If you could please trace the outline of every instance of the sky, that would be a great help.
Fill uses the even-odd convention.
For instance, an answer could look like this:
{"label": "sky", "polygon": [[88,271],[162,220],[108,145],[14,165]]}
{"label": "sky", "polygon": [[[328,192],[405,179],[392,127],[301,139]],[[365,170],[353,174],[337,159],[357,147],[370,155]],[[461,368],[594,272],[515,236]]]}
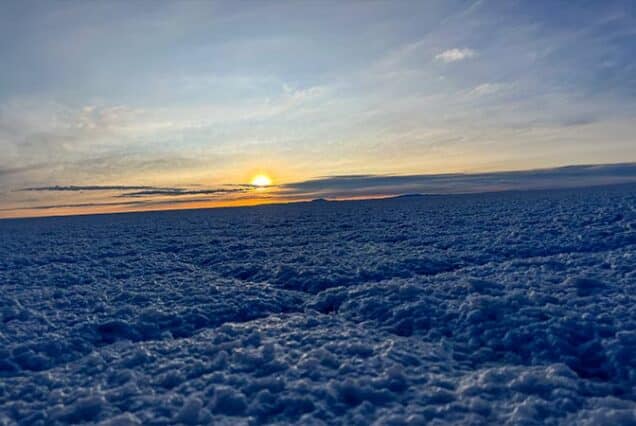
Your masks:
{"label": "sky", "polygon": [[[0,217],[6,217],[251,204],[309,199],[399,195],[408,192],[461,192],[559,185],[561,173],[539,183],[524,174],[506,174],[484,181],[492,172],[543,169],[572,165],[623,163],[619,168],[577,168],[580,178],[565,177],[564,185],[632,180],[636,152],[636,4],[632,1],[281,1],[239,2],[2,1],[0,10]],[[269,175],[273,185],[262,189],[250,184],[257,174]]]}

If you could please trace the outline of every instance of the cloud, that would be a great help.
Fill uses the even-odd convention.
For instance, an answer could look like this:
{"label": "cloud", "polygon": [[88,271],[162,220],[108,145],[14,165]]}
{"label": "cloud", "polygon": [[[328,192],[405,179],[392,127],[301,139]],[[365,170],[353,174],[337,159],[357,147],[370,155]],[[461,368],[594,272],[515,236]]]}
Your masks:
{"label": "cloud", "polygon": [[170,188],[168,189],[152,189],[122,194],[118,196],[122,198],[129,197],[138,197],[161,196],[167,196],[174,197],[192,195],[211,195],[226,194],[247,192],[248,188],[223,188],[211,189],[189,190],[178,188]]}
{"label": "cloud", "polygon": [[17,190],[22,192],[29,191],[37,192],[42,191],[71,192],[94,191],[136,191],[134,192],[129,192],[119,195],[119,197],[167,196],[204,195],[245,192],[251,189],[257,188],[257,186],[249,184],[232,184],[225,188],[189,189],[174,187],[161,187],[137,185],[76,185],[62,186],[58,185],[38,187],[30,187]]}
{"label": "cloud", "polygon": [[590,115],[580,115],[582,116],[567,117],[561,121],[561,125],[569,127],[576,126],[580,126],[592,124],[598,121],[597,118]]}
{"label": "cloud", "polygon": [[[177,187],[160,187],[137,185],[76,185],[62,186],[58,185],[50,186],[24,188],[16,191],[21,192],[40,192],[44,191],[53,192],[73,192],[96,191],[125,192],[113,197],[118,198],[167,197],[178,197],[198,195],[218,195],[239,193],[243,193],[255,188],[255,186],[248,184],[232,184],[225,188],[217,188],[189,189]],[[71,205],[78,207],[87,207],[84,205]],[[122,204],[125,202],[118,202],[117,204]],[[137,202],[130,202],[133,204]]]}
{"label": "cloud", "polygon": [[464,48],[460,49],[456,48],[453,48],[440,53],[435,56],[435,60],[441,61],[447,63],[459,61],[473,57],[477,55],[476,51],[468,48]]}
{"label": "cloud", "polygon": [[513,86],[511,84],[501,83],[484,83],[477,86],[470,90],[468,94],[474,96],[480,96],[491,95],[502,91],[508,89]]}
{"label": "cloud", "polygon": [[149,200],[127,201],[103,202],[70,203],[64,204],[54,204],[30,206],[5,208],[0,208],[0,211],[42,210],[46,210],[72,208],[114,207],[137,207],[154,206],[179,204],[190,203],[196,203],[208,201],[215,201],[215,198],[191,198],[193,199],[171,200]]}
{"label": "cloud", "polygon": [[[212,201],[234,200],[240,198],[239,194],[247,193],[254,189],[253,185],[245,184],[232,184],[217,188],[202,188],[192,185],[195,188],[169,187],[161,187],[141,185],[56,185],[36,187],[28,187],[14,191],[14,193],[25,192],[53,192],[66,193],[70,195],[58,195],[55,202],[44,203],[44,199],[34,199],[22,200],[22,204],[27,201],[28,205],[16,205],[12,207],[0,207],[0,212],[11,211],[16,211],[64,209],[87,209],[105,207],[112,207],[124,210],[158,206],[177,205],[187,203],[198,203]],[[85,192],[94,192],[99,194],[97,200],[93,197],[87,199],[88,195],[73,199],[70,193],[83,193]]]}
{"label": "cloud", "polygon": [[437,194],[472,193],[511,190],[523,190],[576,187],[620,183],[636,182],[636,163],[627,163],[623,164],[597,165],[586,165],[534,170],[469,174],[405,175],[349,175],[326,177],[288,184],[281,186],[281,196],[291,198],[341,198],[381,196],[394,196],[414,193]]}
{"label": "cloud", "polygon": [[33,165],[18,167],[0,167],[0,177],[3,176],[10,175],[27,172],[30,171],[40,169],[44,167],[44,165],[40,164],[38,165]]}
{"label": "cloud", "polygon": [[130,186],[126,185],[102,186],[98,185],[82,186],[77,186],[73,185],[67,186],[62,186],[56,185],[54,186],[34,187],[24,188],[18,191],[116,191],[139,190],[178,190],[178,188],[163,188],[148,186]]}

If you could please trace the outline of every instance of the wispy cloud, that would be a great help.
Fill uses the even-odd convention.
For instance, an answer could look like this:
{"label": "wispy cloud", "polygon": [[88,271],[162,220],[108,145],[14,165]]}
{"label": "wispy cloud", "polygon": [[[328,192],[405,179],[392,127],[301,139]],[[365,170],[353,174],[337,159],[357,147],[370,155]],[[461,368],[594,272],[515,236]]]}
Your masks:
{"label": "wispy cloud", "polygon": [[13,167],[0,167],[0,176],[10,175],[22,173],[30,171],[39,169],[44,167],[44,165],[27,165],[29,166]]}
{"label": "wispy cloud", "polygon": [[65,186],[59,185],[25,188],[17,190],[23,192],[40,192],[44,191],[57,192],[72,192],[95,191],[113,191],[117,192],[130,191],[136,192],[127,192],[119,196],[124,197],[161,196],[206,195],[228,193],[234,193],[245,192],[251,189],[257,188],[257,186],[250,184],[228,184],[226,188],[216,188],[190,189],[178,187],[162,187],[138,185],[71,185]]}
{"label": "wispy cloud", "polygon": [[29,206],[5,208],[0,208],[0,211],[12,211],[35,210],[71,209],[93,208],[106,207],[148,207],[166,205],[174,205],[192,203],[200,203],[210,201],[216,201],[216,198],[193,198],[189,199],[169,200],[146,200],[124,201],[102,202],[68,203],[61,203]]}
{"label": "wispy cloud", "polygon": [[157,189],[145,190],[122,194],[118,196],[122,198],[129,197],[144,197],[161,196],[178,197],[192,195],[218,195],[225,194],[240,193],[248,191],[251,188],[245,187],[240,188],[227,188],[205,189],[190,190],[178,188],[164,189]]}
{"label": "wispy cloud", "polygon": [[473,57],[477,55],[477,52],[469,48],[454,48],[442,52],[436,55],[435,58],[436,60],[441,61],[447,63],[459,61]]}
{"label": "wispy cloud", "polygon": [[65,186],[56,185],[52,186],[48,186],[24,188],[18,191],[116,191],[139,190],[178,190],[178,188],[164,188],[149,186],[140,186],[118,185],[108,185],[104,186],[98,185],[79,186],[73,185]]}
{"label": "wispy cloud", "polygon": [[482,96],[491,95],[511,88],[512,86],[511,84],[501,83],[484,83],[478,85],[470,90],[468,94],[474,96]]}

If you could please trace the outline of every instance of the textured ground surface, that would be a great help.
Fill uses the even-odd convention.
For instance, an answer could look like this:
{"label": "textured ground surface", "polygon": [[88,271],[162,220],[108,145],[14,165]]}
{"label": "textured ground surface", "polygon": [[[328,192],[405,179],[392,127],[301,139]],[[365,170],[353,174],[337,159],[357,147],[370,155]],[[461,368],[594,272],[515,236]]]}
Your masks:
{"label": "textured ground surface", "polygon": [[0,221],[0,424],[42,424],[80,422],[115,424],[221,423],[388,424],[636,424],[636,185],[582,190],[409,198],[380,201],[306,204],[239,209]]}

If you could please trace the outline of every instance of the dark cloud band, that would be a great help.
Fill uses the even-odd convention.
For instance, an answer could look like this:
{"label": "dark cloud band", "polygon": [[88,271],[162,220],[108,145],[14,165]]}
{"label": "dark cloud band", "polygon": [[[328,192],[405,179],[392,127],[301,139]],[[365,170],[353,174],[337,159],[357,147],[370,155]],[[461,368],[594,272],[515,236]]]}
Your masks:
{"label": "dark cloud band", "polygon": [[407,175],[349,175],[326,177],[282,185],[280,188],[282,196],[293,198],[301,196],[308,197],[335,197],[342,198],[380,195],[391,196],[416,193],[437,194],[470,193],[509,190],[544,189],[632,182],[636,181],[636,163],[624,163],[626,164],[569,166],[549,169],[471,174]]}
{"label": "dark cloud band", "polygon": [[164,188],[149,186],[134,186],[124,185],[102,186],[98,185],[80,186],[73,185],[65,186],[56,185],[54,186],[32,187],[22,189],[19,191],[70,191],[68,192],[77,191],[117,191],[140,190],[178,190],[178,188]]}
{"label": "dark cloud band", "polygon": [[247,189],[239,188],[231,188],[227,189],[222,188],[218,189],[206,189],[196,190],[174,189],[166,189],[146,190],[122,194],[118,196],[122,198],[131,197],[142,197],[163,196],[176,197],[194,195],[216,195],[247,192]]}

